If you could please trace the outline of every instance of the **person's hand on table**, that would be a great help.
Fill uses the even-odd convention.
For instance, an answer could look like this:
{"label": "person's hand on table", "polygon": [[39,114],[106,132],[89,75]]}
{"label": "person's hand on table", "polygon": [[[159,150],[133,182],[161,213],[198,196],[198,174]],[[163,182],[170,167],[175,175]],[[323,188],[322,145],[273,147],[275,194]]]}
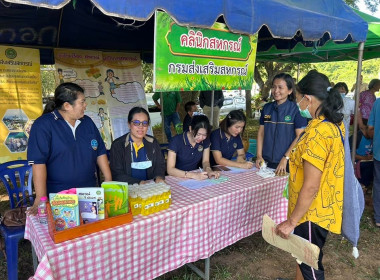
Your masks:
{"label": "person's hand on table", "polygon": [[209,170],[208,172],[207,170],[207,174],[208,178],[210,178],[215,177],[213,178],[218,179],[220,177],[220,173],[216,171]]}
{"label": "person's hand on table", "polygon": [[166,180],[165,182],[164,178],[160,177],[158,177],[155,179],[155,183],[165,183],[166,185]]}
{"label": "person's hand on table", "polygon": [[251,169],[253,167],[254,163],[249,161],[245,161],[247,162],[242,163],[241,162],[239,167],[245,169]]}
{"label": "person's hand on table", "polygon": [[203,172],[191,172],[187,173],[188,178],[199,180],[203,180],[208,179],[208,175],[207,172],[201,171]]}
{"label": "person's hand on table", "polygon": [[39,202],[40,200],[36,198],[34,201],[34,204],[30,207],[27,209],[26,213],[27,215],[31,215],[33,216],[38,214],[38,208]]}
{"label": "person's hand on table", "polygon": [[275,174],[278,176],[282,176],[286,174],[287,159],[283,157],[277,167],[275,171]]}
{"label": "person's hand on table", "polygon": [[257,157],[255,164],[256,162],[256,168],[258,168],[258,170],[261,166],[262,162],[264,162],[264,159],[261,157]]}
{"label": "person's hand on table", "polygon": [[275,233],[279,236],[284,239],[288,239],[289,236],[293,231],[296,226],[296,224],[292,223],[288,218],[287,220],[283,222],[276,226],[275,231]]}

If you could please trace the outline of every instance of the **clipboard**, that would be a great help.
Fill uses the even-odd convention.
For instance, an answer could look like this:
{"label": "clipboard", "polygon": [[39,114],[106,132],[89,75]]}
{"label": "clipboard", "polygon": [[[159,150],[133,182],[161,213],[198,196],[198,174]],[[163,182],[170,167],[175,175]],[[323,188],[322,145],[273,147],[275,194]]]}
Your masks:
{"label": "clipboard", "polygon": [[318,270],[318,259],[320,251],[319,247],[316,245],[311,243],[307,240],[301,237],[294,234],[290,234],[288,239],[284,239],[279,236],[275,233],[276,224],[274,222],[266,213],[263,217],[262,230],[262,235],[265,241],[272,245],[285,251],[292,254],[297,260],[302,262],[317,270]]}

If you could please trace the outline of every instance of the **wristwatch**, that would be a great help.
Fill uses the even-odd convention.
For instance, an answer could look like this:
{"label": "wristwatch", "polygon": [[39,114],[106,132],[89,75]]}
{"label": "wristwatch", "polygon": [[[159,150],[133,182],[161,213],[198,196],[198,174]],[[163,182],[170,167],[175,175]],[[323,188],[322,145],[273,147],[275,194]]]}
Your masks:
{"label": "wristwatch", "polygon": [[283,157],[287,159],[285,160],[289,160],[290,159],[289,156],[284,155]]}

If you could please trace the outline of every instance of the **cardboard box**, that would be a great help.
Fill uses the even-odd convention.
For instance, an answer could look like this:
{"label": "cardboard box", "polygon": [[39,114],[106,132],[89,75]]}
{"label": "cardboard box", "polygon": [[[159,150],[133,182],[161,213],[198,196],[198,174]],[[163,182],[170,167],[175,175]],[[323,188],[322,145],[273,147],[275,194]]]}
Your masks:
{"label": "cardboard box", "polygon": [[113,217],[108,217],[107,212],[104,220],[100,220],[92,223],[84,224],[81,217],[81,225],[73,228],[66,229],[62,231],[56,231],[51,208],[50,203],[47,203],[48,227],[49,233],[54,243],[60,243],[69,240],[84,236],[86,235],[104,230],[121,225],[132,222],[133,218],[130,208],[128,213]]}

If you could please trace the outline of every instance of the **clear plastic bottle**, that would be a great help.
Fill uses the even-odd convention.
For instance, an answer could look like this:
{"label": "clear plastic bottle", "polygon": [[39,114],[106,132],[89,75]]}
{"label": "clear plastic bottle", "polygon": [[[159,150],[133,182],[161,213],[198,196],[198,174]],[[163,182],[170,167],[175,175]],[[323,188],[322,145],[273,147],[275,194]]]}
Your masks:
{"label": "clear plastic bottle", "polygon": [[46,205],[47,201],[47,197],[45,196],[40,198],[40,202],[38,206],[38,214],[39,220],[41,224],[46,224],[48,223],[47,214],[47,207]]}

